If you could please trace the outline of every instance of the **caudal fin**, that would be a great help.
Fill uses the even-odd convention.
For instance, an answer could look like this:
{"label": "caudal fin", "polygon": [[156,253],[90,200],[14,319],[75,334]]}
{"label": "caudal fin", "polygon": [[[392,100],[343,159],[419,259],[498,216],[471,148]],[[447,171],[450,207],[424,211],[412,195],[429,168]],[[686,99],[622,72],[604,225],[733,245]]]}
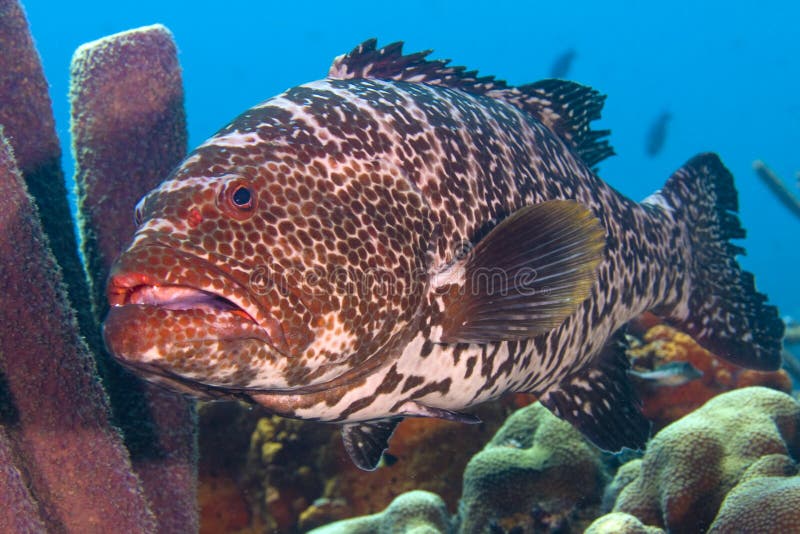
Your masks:
{"label": "caudal fin", "polygon": [[730,242],[731,239],[743,238],[745,234],[737,215],[738,207],[737,195],[732,176],[716,154],[709,153],[696,156],[671,176],[660,193],[670,206],[677,221],[685,226],[691,248],[691,257],[688,268],[690,279],[690,291],[687,308],[673,310],[668,320],[676,326],[694,337],[702,346],[737,365],[758,370],[775,370],[781,366],[780,351],[784,328],[776,307],[766,304],[766,296],[756,291],[753,274],[742,270],[735,257],[745,252],[743,248]]}

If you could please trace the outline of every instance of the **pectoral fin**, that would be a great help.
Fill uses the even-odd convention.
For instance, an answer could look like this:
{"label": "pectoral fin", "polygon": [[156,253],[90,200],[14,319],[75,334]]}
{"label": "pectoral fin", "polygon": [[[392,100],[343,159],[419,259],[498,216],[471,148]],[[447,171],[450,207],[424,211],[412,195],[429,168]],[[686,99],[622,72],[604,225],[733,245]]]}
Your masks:
{"label": "pectoral fin", "polygon": [[436,277],[435,289],[443,295],[446,316],[440,341],[446,343],[486,343],[531,338],[557,327],[587,298],[596,279],[597,268],[603,257],[606,237],[604,228],[592,212],[577,202],[569,200],[553,200],[521,208],[500,223],[461,260]]}

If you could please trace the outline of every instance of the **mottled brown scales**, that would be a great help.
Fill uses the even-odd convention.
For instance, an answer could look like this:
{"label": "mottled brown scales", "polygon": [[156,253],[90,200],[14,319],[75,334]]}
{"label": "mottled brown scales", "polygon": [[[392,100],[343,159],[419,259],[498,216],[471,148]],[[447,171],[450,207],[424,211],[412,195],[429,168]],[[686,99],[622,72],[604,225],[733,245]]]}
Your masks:
{"label": "mottled brown scales", "polygon": [[409,390],[414,388],[425,382],[425,378],[421,376],[416,376],[412,375],[407,377],[406,378],[402,388],[401,393],[405,393]]}
{"label": "mottled brown scales", "polygon": [[[365,444],[386,441],[397,416],[432,416],[468,420],[456,410],[513,391],[536,392],[553,411],[577,425],[602,447],[639,446],[648,433],[615,352],[615,332],[635,315],[653,308],[679,324],[698,310],[718,310],[719,325],[693,319],[687,323],[712,344],[717,342],[734,351],[738,342],[755,365],[773,366],[778,320],[732,257],[737,251],[726,240],[737,235],[730,176],[714,156],[699,156],[672,178],[662,192],[639,204],[623,197],[600,180],[590,168],[612,152],[603,135],[588,126],[599,114],[603,98],[592,90],[570,82],[547,80],[519,88],[419,55],[402,56],[399,47],[376,48],[371,40],[335,62],[328,79],[293,88],[243,113],[197,149],[137,207],[142,224],[112,273],[109,292],[113,308],[106,325],[106,341],[119,359],[153,377],[197,389],[200,394],[246,396],[284,415],[344,423],[348,450],[362,467],[376,460]],[[464,299],[470,277],[496,269],[514,277],[509,294],[489,289]],[[696,265],[696,250],[721,249],[719,266]],[[537,211],[540,220],[514,228],[512,215]],[[177,324],[188,337],[166,330],[175,315],[192,319]],[[708,272],[722,272],[722,282],[705,281]],[[383,421],[367,427],[351,423],[378,419]]]}

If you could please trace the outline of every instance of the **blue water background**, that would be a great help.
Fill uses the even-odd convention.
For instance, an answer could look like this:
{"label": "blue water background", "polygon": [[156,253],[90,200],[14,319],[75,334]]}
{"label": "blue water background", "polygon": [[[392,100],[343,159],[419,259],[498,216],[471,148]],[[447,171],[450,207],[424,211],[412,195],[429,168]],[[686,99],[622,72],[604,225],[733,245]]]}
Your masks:
{"label": "blue water background", "polygon": [[[245,109],[294,85],[324,77],[331,59],[373,35],[382,44],[404,39],[407,52],[433,48],[435,58],[451,58],[458,64],[520,84],[546,77],[555,58],[570,47],[578,51],[569,78],[593,86],[609,95],[600,126],[612,129],[612,143],[619,155],[601,164],[601,176],[627,196],[640,200],[660,187],[673,170],[699,151],[717,151],[735,175],[740,195],[740,214],[747,231],[745,267],[756,273],[758,287],[780,306],[782,314],[800,318],[800,222],[779,204],[752,172],[751,162],[758,158],[765,160],[797,192],[795,172],[800,170],[800,42],[797,38],[800,3],[715,1],[695,2],[446,2],[437,0],[394,2],[186,2],[142,0],[135,2],[29,0],[24,3],[51,88],[58,131],[64,147],[69,147],[68,71],[72,51],[81,44],[115,32],[159,22],[170,28],[179,46],[189,123],[190,146],[197,145]],[[664,150],[653,160],[645,156],[646,133],[655,118],[665,109],[673,113]],[[68,177],[72,175],[73,164],[67,148],[63,160]]]}

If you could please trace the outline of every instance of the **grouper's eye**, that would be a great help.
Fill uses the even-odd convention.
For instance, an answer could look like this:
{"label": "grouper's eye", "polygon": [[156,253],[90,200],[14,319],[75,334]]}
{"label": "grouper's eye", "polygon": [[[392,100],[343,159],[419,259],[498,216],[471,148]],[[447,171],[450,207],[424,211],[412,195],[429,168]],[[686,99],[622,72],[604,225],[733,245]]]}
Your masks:
{"label": "grouper's eye", "polygon": [[249,189],[243,186],[239,186],[232,194],[232,201],[235,206],[241,209],[250,207],[252,204],[252,197],[251,193]]}
{"label": "grouper's eye", "polygon": [[255,201],[256,196],[251,184],[241,180],[237,179],[224,184],[218,198],[218,205],[226,214],[238,220],[244,220],[250,217],[254,213]]}

